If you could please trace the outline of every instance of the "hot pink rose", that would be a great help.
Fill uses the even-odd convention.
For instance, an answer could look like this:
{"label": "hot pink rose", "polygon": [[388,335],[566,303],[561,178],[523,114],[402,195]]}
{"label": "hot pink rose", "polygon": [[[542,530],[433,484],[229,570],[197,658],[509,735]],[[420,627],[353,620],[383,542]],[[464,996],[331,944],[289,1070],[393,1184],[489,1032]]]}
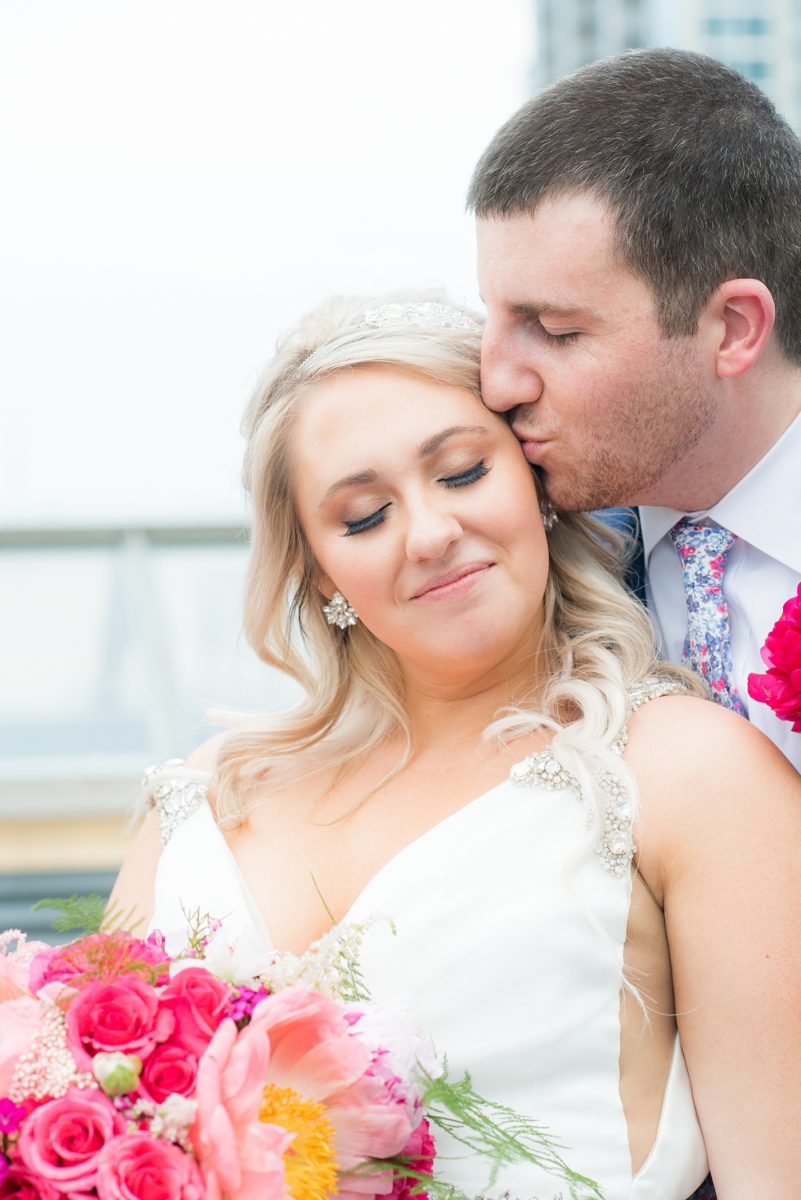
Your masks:
{"label": "hot pink rose", "polygon": [[96,933],[80,939],[66,946],[58,946],[45,949],[34,958],[31,964],[30,985],[32,991],[37,992],[45,984],[58,982],[81,987],[83,983],[110,982],[122,976],[138,974],[150,983],[164,983],[167,978],[169,961],[164,951],[157,946],[123,933]]}
{"label": "hot pink rose", "polygon": [[153,1139],[148,1133],[136,1133],[117,1138],[107,1143],[99,1157],[97,1172],[97,1193],[100,1200],[204,1200],[203,1182],[196,1163],[192,1156],[164,1139]]}
{"label": "hot pink rose", "polygon": [[[408,1167],[415,1172],[432,1174],[433,1170],[436,1148],[434,1140],[430,1132],[429,1122],[424,1118],[412,1133],[406,1145],[401,1152],[401,1157],[408,1160]],[[408,1178],[401,1178],[395,1181],[389,1200],[428,1200],[428,1193],[420,1190],[421,1182]]]}
{"label": "hot pink rose", "polygon": [[174,1030],[174,1016],[159,1004],[159,998],[154,988],[135,976],[121,978],[113,983],[97,983],[88,985],[75,995],[67,1011],[67,1042],[80,1069],[91,1070],[91,1058],[95,1053],[119,1051],[145,1059],[158,1043],[165,1041]]}
{"label": "hot pink rose", "polygon": [[32,1111],[23,1124],[16,1152],[23,1165],[63,1193],[88,1192],[95,1186],[99,1153],[111,1139],[125,1132],[125,1121],[98,1089],[80,1090],[72,1087],[64,1097],[47,1102]]}
{"label": "hot pink rose", "polygon": [[157,1046],[150,1055],[144,1065],[140,1079],[140,1089],[156,1103],[161,1103],[171,1094],[190,1095],[194,1088],[198,1064],[198,1057],[182,1045],[170,1044]]}
{"label": "hot pink rose", "polygon": [[61,1194],[46,1180],[15,1162],[10,1169],[4,1180],[0,1184],[0,1200],[62,1200]]}
{"label": "hot pink rose", "polygon": [[173,1012],[175,1017],[175,1033],[172,1039],[190,1048],[197,1057],[203,1054],[217,1028],[230,1006],[231,988],[203,967],[189,967],[177,972],[162,993],[162,1004]]}
{"label": "hot pink rose", "polygon": [[17,999],[8,1000],[0,1005],[0,1096],[7,1096],[18,1059],[29,1048],[34,1037],[41,1027],[43,1016],[43,1006],[41,1002],[31,997],[23,996]]}
{"label": "hot pink rose", "polygon": [[801,583],[796,594],[784,604],[781,616],[767,636],[761,655],[769,671],[763,674],[750,674],[748,678],[748,693],[751,698],[767,704],[780,720],[793,722],[792,726],[793,732],[801,732]]}

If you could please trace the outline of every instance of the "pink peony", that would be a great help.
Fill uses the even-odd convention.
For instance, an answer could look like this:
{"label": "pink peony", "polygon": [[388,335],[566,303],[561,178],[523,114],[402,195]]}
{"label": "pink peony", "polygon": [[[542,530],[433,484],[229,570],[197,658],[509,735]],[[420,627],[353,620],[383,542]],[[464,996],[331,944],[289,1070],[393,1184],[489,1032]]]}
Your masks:
{"label": "pink peony", "polygon": [[99,1156],[97,1166],[97,1193],[100,1200],[204,1200],[203,1182],[196,1163],[192,1156],[165,1139],[153,1139],[149,1133],[136,1133],[113,1139],[106,1144]]}
{"label": "pink peony", "polygon": [[34,993],[46,984],[58,982],[81,988],[84,983],[111,982],[122,976],[140,975],[149,983],[164,983],[168,976],[169,958],[160,947],[122,933],[96,933],[82,938],[66,946],[49,947],[41,951],[31,962],[30,987]]}
{"label": "pink peony", "polygon": [[[22,934],[19,938],[14,938],[10,930],[0,938],[0,1003],[31,994],[33,990],[29,983],[29,975],[32,961],[40,951],[49,949],[44,942],[28,942]],[[16,948],[12,951],[8,946],[9,939],[17,942]]]}
{"label": "pink peony", "polygon": [[197,1056],[182,1046],[173,1044],[161,1044],[151,1053],[144,1065],[140,1079],[140,1090],[157,1103],[163,1102],[169,1094],[191,1095],[194,1088],[198,1064]]}
{"label": "pink peony", "polygon": [[106,1097],[97,1089],[80,1090],[72,1087],[62,1098],[49,1101],[33,1110],[23,1124],[16,1151],[23,1165],[61,1192],[74,1193],[91,1191],[95,1186],[99,1154],[110,1139],[125,1132],[125,1122]]}
{"label": "pink peony", "polygon": [[203,967],[188,967],[178,972],[169,983],[162,993],[162,1004],[175,1015],[175,1031],[173,1040],[188,1047],[199,1057],[206,1048],[220,1022],[230,1008],[231,988]]}
{"label": "pink peony", "polygon": [[15,1162],[10,1168],[4,1179],[0,1183],[0,1200],[63,1200],[62,1194],[57,1191],[46,1179]]}
{"label": "pink peony", "polygon": [[[258,1161],[260,1143],[266,1130],[289,1131],[291,1137],[271,1142],[270,1160],[277,1160],[276,1184],[283,1178],[292,1195],[295,1174],[309,1133],[323,1170],[334,1173],[331,1190],[337,1186],[337,1172],[347,1170],[372,1157],[388,1157],[401,1151],[413,1131],[404,1106],[392,1101],[381,1080],[369,1073],[372,1055],[364,1043],[354,1036],[338,1005],[327,997],[292,987],[266,998],[255,1007],[250,1024],[237,1036],[234,1021],[223,1021],[199,1066],[196,1096],[200,1106],[193,1134],[202,1169],[217,1190],[237,1191],[237,1160]],[[393,1182],[388,1171],[374,1175],[348,1178],[346,1190],[338,1192],[339,1198],[390,1193]],[[268,1195],[284,1195],[279,1189]]]}
{"label": "pink peony", "polygon": [[76,994],[67,1011],[67,1041],[79,1069],[91,1070],[91,1058],[95,1053],[119,1051],[145,1059],[158,1043],[165,1041],[174,1030],[174,1016],[161,1005],[155,989],[133,974],[111,983],[91,983]]}
{"label": "pink peony", "polygon": [[8,1000],[0,1005],[0,1097],[8,1094],[18,1059],[30,1046],[42,1024],[43,1016],[43,1006],[40,1001],[28,996],[23,996],[17,999]]}
{"label": "pink peony", "polygon": [[784,604],[781,616],[767,636],[761,655],[769,671],[763,674],[750,674],[748,678],[748,693],[751,698],[767,704],[780,720],[792,722],[793,732],[801,732],[801,583],[796,594]]}

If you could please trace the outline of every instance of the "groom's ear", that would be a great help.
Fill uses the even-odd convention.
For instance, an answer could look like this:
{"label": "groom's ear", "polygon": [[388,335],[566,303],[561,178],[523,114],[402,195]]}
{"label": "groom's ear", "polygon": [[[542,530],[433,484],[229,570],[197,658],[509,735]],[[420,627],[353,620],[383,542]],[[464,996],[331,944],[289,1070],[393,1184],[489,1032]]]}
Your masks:
{"label": "groom's ear", "polygon": [[759,358],[774,324],[775,316],[775,305],[770,291],[761,281],[753,279],[735,279],[726,281],[718,287],[705,307],[701,320],[708,323],[715,356],[715,367],[717,378],[734,378],[746,372]]}

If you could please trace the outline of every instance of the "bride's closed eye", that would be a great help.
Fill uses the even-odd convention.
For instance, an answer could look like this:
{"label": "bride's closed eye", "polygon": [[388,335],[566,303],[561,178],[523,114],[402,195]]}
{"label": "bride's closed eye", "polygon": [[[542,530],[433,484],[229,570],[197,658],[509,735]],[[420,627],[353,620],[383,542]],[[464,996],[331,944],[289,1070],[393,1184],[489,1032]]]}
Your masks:
{"label": "bride's closed eye", "polygon": [[[484,459],[481,459],[466,470],[455,474],[441,477],[438,481],[450,488],[461,487],[474,483],[488,474],[489,469]],[[346,528],[343,536],[351,536],[362,533],[383,523],[386,511],[391,505],[388,501],[366,517],[352,520],[342,520]]]}

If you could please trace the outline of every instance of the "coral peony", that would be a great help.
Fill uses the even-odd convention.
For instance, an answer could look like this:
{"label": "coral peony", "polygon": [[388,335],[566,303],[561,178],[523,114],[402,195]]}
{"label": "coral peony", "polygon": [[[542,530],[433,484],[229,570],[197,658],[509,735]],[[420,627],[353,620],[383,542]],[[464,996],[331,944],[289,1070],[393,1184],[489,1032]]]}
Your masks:
{"label": "coral peony", "polygon": [[165,1007],[161,1006],[155,989],[136,976],[122,977],[117,982],[89,984],[76,994],[67,1011],[67,1041],[79,1068],[91,1071],[91,1058],[95,1053],[119,1051],[135,1055],[144,1060],[157,1044],[166,1040],[174,1029],[174,1015]]}
{"label": "coral peony", "polygon": [[748,678],[748,693],[751,698],[767,704],[780,720],[792,722],[793,732],[801,732],[801,583],[796,594],[784,604],[781,616],[767,636],[761,655],[768,669],[765,674],[750,674]]}
{"label": "coral peony", "polygon": [[[267,1129],[284,1135],[271,1143],[271,1158],[276,1157],[281,1179],[290,1195],[323,1196],[337,1188],[340,1173],[372,1157],[389,1157],[403,1149],[412,1131],[404,1105],[392,1099],[382,1081],[370,1073],[372,1055],[365,1043],[351,1034],[349,1024],[336,1003],[322,995],[292,987],[262,1000],[255,1008],[251,1022],[237,1037],[234,1021],[224,1021],[200,1063],[196,1095],[200,1105],[194,1135],[196,1148],[207,1180],[213,1176],[222,1190],[233,1190],[237,1157],[245,1151],[250,1162],[257,1161],[257,1145]],[[383,1172],[371,1177],[351,1177],[342,1196],[388,1193],[393,1186],[389,1172]]]}
{"label": "coral peony", "polygon": [[98,1158],[97,1169],[97,1193],[100,1200],[204,1200],[203,1182],[195,1160],[170,1142],[163,1139],[153,1139],[148,1133],[136,1133],[113,1139],[105,1145]]}
{"label": "coral peony", "polygon": [[34,1109],[24,1122],[17,1147],[18,1158],[28,1170],[54,1186],[58,1191],[72,1193],[87,1192],[95,1187],[98,1157],[108,1140],[125,1132],[125,1122],[102,1092],[94,1088],[82,1090],[73,1087],[61,1098],[47,1102]]}

